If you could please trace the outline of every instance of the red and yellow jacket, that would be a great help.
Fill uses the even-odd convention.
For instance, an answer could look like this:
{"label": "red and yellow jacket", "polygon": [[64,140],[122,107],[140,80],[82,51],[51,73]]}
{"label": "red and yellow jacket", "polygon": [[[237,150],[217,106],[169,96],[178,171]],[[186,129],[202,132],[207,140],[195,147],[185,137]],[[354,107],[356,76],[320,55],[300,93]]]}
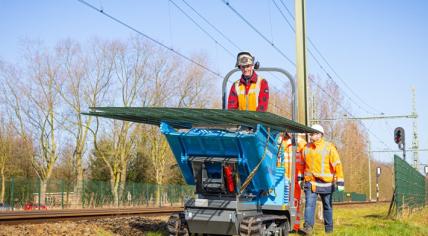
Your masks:
{"label": "red and yellow jacket", "polygon": [[261,77],[260,77],[254,72],[251,78],[247,81],[241,76],[240,80],[236,81],[231,87],[229,94],[228,101],[228,109],[235,109],[251,111],[258,111],[263,112],[267,111],[269,99],[269,90],[267,81]]}
{"label": "red and yellow jacket", "polygon": [[304,177],[305,181],[311,183],[313,192],[326,192],[326,193],[334,191],[333,187],[335,182],[339,186],[344,186],[344,179],[341,161],[340,160],[339,155],[334,145],[321,139],[321,140],[307,144],[303,152],[303,157],[305,164]]}

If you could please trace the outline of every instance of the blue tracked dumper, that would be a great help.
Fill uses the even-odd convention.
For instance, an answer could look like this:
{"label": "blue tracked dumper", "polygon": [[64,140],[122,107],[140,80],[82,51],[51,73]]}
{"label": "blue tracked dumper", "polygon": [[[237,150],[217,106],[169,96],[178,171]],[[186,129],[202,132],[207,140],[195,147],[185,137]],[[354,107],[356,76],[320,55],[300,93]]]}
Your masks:
{"label": "blue tracked dumper", "polygon": [[[287,235],[296,218],[296,207],[289,203],[294,203],[294,179],[286,178],[280,147],[276,141],[280,132],[286,132],[292,135],[292,150],[291,161],[295,164],[296,141],[296,133],[313,133],[313,129],[295,122],[297,106],[294,80],[288,72],[277,68],[259,68],[258,71],[272,71],[284,74],[290,80],[292,93],[292,120],[267,112],[235,111],[225,110],[226,98],[226,85],[230,76],[240,70],[234,69],[228,73],[223,82],[223,109],[204,109],[153,107],[93,107],[90,112],[82,114],[159,126],[166,138],[187,184],[195,186],[195,197],[186,201],[183,213],[172,215],[168,221],[168,230],[170,235],[210,234],[223,235],[250,235],[254,236],[269,235]],[[291,165],[291,176],[295,175],[295,165]]]}
{"label": "blue tracked dumper", "polygon": [[[278,146],[276,140],[277,132],[270,132],[260,124],[254,132],[242,131],[230,132],[223,130],[194,128],[186,131],[177,131],[166,123],[161,123],[161,131],[167,139],[187,184],[196,186],[196,198],[185,202],[185,211],[178,216],[173,216],[169,224],[171,234],[176,234],[181,230],[180,234],[193,233],[201,233],[230,235],[245,234],[256,235],[263,232],[262,227],[269,228],[278,233],[282,231],[288,232],[291,217],[289,205],[290,181],[284,175],[284,167],[277,167]],[[231,167],[233,179],[233,192],[227,187],[225,167]],[[241,185],[258,166],[259,166],[247,187],[240,195]]]}

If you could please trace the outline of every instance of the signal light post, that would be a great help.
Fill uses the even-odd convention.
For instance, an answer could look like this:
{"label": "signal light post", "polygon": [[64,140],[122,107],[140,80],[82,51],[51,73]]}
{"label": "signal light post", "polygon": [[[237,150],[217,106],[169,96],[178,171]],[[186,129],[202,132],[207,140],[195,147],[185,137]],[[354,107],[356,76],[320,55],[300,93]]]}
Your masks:
{"label": "signal light post", "polygon": [[403,151],[403,158],[405,162],[406,160],[405,143],[405,132],[403,128],[401,127],[396,127],[394,131],[394,141],[397,145],[398,143],[398,148]]}
{"label": "signal light post", "polygon": [[379,202],[379,178],[381,174],[381,168],[379,167],[377,167],[376,172],[376,202]]}

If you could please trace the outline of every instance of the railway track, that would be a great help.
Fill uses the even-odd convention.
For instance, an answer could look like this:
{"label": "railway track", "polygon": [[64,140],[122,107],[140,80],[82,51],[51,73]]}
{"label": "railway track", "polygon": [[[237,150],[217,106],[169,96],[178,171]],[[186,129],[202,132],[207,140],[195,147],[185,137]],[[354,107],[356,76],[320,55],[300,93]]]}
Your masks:
{"label": "railway track", "polygon": [[78,220],[94,218],[128,216],[142,215],[147,216],[156,216],[169,215],[173,213],[177,213],[183,211],[183,207],[165,207],[163,208],[119,208],[97,209],[79,209],[57,210],[16,211],[10,212],[0,212],[0,224],[9,224],[32,223],[42,223],[55,221],[74,220]]}
{"label": "railway track", "polygon": [[[165,216],[184,211],[182,207],[164,207],[162,208],[124,208],[80,209],[54,210],[44,210],[0,212],[0,224],[40,223],[60,221],[71,220],[78,220],[96,218],[107,218],[123,216],[134,216],[138,215],[145,216]],[[383,203],[387,203],[390,201],[380,201],[378,202],[334,202],[333,205],[344,206]]]}

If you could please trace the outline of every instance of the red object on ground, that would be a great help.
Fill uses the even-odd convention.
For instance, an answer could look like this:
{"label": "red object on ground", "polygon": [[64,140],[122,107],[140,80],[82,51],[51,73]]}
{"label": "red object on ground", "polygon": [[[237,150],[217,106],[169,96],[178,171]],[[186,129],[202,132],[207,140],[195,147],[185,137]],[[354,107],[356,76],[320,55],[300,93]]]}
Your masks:
{"label": "red object on ground", "polygon": [[[35,210],[39,210],[39,204],[27,203],[26,203],[23,208],[23,209],[28,211]],[[47,210],[47,207],[44,205],[40,205],[40,210]]]}

